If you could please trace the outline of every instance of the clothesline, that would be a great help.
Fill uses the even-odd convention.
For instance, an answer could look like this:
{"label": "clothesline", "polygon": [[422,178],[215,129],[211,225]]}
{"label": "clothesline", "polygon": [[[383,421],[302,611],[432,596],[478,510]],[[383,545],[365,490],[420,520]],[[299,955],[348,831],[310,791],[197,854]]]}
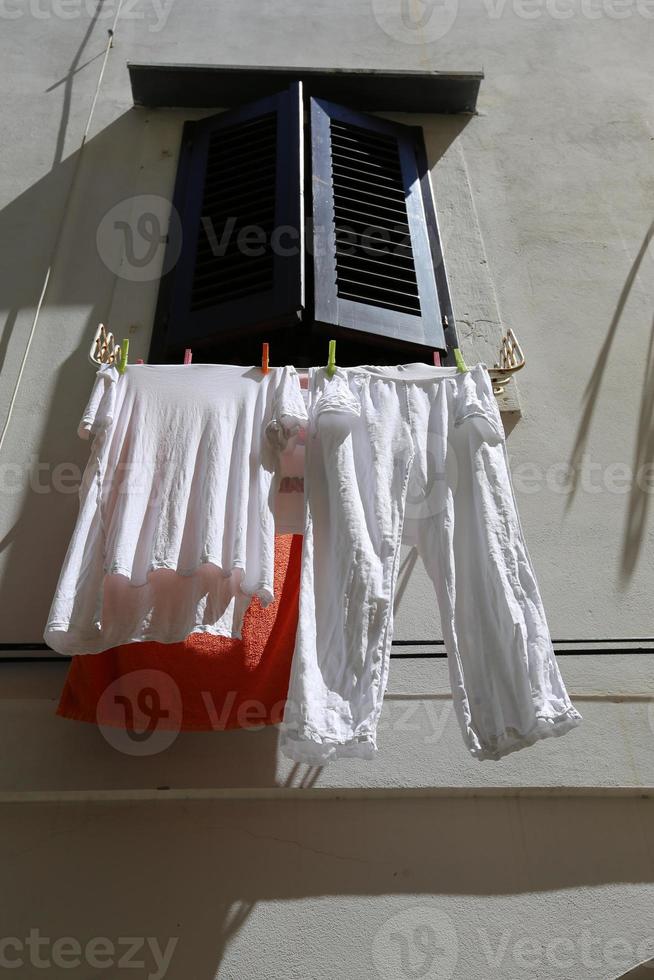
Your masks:
{"label": "clothesline", "polygon": [[[101,366],[79,432],[92,438],[90,460],[82,482],[80,511],[43,637],[58,653],[87,655],[141,643],[179,644],[195,633],[238,638],[253,595],[264,609],[275,600],[272,567],[275,533],[303,535],[299,557],[299,609],[279,746],[292,760],[320,764],[342,757],[373,758],[391,656],[401,659],[446,658],[454,704],[465,745],[476,759],[497,759],[541,739],[564,734],[581,722],[559,673],[533,568],[517,513],[501,419],[488,372],[484,366],[439,368],[423,364],[337,368],[331,348],[328,368],[309,368],[306,398],[294,367],[257,368],[205,364],[129,365]],[[414,548],[434,586],[445,641],[409,651],[405,640],[391,646],[401,544]],[[278,522],[279,479],[302,442],[303,493],[285,493],[284,528]],[[296,487],[297,473],[290,470],[286,486]]]}

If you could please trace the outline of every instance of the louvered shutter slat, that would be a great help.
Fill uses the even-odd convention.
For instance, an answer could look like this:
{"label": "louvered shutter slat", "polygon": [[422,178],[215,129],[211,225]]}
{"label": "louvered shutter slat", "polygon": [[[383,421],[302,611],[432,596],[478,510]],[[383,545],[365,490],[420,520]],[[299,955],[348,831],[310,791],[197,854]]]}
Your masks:
{"label": "louvered shutter slat", "polygon": [[[301,185],[302,135],[301,85],[296,84],[288,91],[186,126],[173,204],[180,216],[183,239],[181,250],[177,241],[168,246],[181,252],[178,260],[161,284],[150,360],[163,360],[187,346],[215,346],[246,331],[263,331],[297,321],[304,304],[302,189]],[[297,249],[283,252],[274,248],[274,230],[281,226],[296,230]],[[256,228],[256,235],[246,234]]]}
{"label": "louvered shutter slat", "polygon": [[422,197],[414,133],[410,128],[329,103],[311,98],[314,242],[315,314],[318,325],[409,346],[413,348],[446,349],[435,269]]}

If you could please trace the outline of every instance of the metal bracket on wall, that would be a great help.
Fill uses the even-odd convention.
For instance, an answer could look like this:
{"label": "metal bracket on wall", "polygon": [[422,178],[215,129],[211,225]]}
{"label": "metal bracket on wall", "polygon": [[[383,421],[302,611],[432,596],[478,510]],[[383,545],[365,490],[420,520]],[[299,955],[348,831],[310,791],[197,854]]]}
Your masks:
{"label": "metal bracket on wall", "polygon": [[520,344],[513,331],[509,328],[502,338],[500,345],[499,360],[489,371],[493,386],[494,395],[502,395],[506,385],[511,379],[515,373],[524,367],[526,360]]}

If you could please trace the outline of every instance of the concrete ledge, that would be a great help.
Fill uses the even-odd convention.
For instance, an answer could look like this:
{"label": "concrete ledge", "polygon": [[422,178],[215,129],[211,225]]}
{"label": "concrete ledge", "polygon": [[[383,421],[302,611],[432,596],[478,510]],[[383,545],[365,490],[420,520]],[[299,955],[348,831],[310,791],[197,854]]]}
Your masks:
{"label": "concrete ledge", "polygon": [[485,799],[654,799],[654,786],[624,786],[602,787],[591,786],[489,787],[438,786],[434,787],[404,787],[336,789],[332,787],[223,788],[197,789],[168,789],[164,787],[136,790],[95,790],[0,792],[0,805],[66,803],[79,804],[117,802],[130,803],[154,801],[176,802],[183,801],[257,800],[353,800]]}

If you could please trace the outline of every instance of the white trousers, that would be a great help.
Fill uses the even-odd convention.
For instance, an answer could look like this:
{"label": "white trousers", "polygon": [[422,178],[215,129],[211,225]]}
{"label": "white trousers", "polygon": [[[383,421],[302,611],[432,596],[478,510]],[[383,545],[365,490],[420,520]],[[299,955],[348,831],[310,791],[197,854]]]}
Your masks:
{"label": "white trousers", "polygon": [[282,726],[281,748],[290,758],[315,764],[344,756],[371,757],[376,751],[376,731],[387,681],[393,626],[393,602],[402,540],[415,546],[434,585],[448,661],[454,705],[467,748],[477,759],[496,759],[545,737],[561,735],[582,721],[566,693],[555,659],[539,591],[517,512],[500,416],[487,371],[481,364],[464,374],[417,364],[391,368],[377,367],[339,369],[331,380],[323,369],[311,369],[309,381],[309,419],[305,465],[305,519],[299,621],[287,705]]}

